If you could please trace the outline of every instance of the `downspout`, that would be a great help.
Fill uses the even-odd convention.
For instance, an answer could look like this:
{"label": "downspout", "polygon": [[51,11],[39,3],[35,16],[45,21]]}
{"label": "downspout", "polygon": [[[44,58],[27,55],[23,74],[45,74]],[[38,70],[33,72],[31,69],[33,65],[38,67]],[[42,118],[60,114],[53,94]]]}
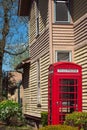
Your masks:
{"label": "downspout", "polygon": [[18,103],[21,107],[22,103],[21,105],[20,94],[20,87],[22,83],[21,79],[17,84],[18,92]]}

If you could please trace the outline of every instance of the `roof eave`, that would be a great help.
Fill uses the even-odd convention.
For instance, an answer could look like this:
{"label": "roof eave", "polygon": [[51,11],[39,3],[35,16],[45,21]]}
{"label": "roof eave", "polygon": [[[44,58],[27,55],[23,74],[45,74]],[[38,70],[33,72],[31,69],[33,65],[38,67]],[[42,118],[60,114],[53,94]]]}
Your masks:
{"label": "roof eave", "polygon": [[16,70],[21,69],[23,68],[25,64],[30,64],[31,61],[30,58],[26,58],[28,59],[23,60],[21,63],[16,66]]}
{"label": "roof eave", "polygon": [[31,6],[32,0],[19,0],[18,7],[18,16],[29,16],[30,6]]}

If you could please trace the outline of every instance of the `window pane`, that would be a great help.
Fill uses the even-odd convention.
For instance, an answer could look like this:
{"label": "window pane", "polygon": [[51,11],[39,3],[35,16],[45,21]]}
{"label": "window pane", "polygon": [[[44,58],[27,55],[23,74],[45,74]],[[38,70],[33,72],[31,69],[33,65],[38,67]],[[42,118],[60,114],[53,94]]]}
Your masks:
{"label": "window pane", "polygon": [[56,21],[68,21],[68,7],[66,3],[58,2],[56,4]]}
{"label": "window pane", "polygon": [[70,57],[70,52],[58,52],[57,50],[56,55],[56,61],[70,61],[71,60]]}

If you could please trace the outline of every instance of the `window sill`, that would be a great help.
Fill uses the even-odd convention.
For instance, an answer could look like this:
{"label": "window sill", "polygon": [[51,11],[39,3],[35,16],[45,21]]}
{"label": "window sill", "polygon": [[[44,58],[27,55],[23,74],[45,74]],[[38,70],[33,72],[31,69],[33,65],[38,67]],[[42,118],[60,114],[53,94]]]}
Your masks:
{"label": "window sill", "polygon": [[73,25],[73,23],[67,22],[56,22],[51,24],[55,25]]}

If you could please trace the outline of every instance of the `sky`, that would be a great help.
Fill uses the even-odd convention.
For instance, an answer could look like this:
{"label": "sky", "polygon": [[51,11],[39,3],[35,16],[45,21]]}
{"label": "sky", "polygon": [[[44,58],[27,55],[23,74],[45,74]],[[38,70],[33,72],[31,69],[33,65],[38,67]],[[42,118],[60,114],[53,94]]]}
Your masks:
{"label": "sky", "polygon": [[[10,29],[7,37],[6,38],[6,45],[5,49],[6,47],[7,49],[8,45],[19,45],[24,43],[28,43],[28,22],[27,18],[17,16],[18,7],[18,3],[17,0],[16,1],[16,3],[14,3],[12,8],[11,9],[8,14],[9,20],[9,25]],[[4,56],[3,64],[3,68],[1,68],[5,71],[7,71],[12,70],[11,65],[10,67],[11,57],[10,55],[5,53]],[[3,21],[4,23],[3,18],[3,13],[4,15],[3,7],[0,6],[0,30],[1,30],[3,26]],[[1,32],[0,34],[0,40],[2,37]],[[13,52],[13,50],[11,49],[9,50]]]}

